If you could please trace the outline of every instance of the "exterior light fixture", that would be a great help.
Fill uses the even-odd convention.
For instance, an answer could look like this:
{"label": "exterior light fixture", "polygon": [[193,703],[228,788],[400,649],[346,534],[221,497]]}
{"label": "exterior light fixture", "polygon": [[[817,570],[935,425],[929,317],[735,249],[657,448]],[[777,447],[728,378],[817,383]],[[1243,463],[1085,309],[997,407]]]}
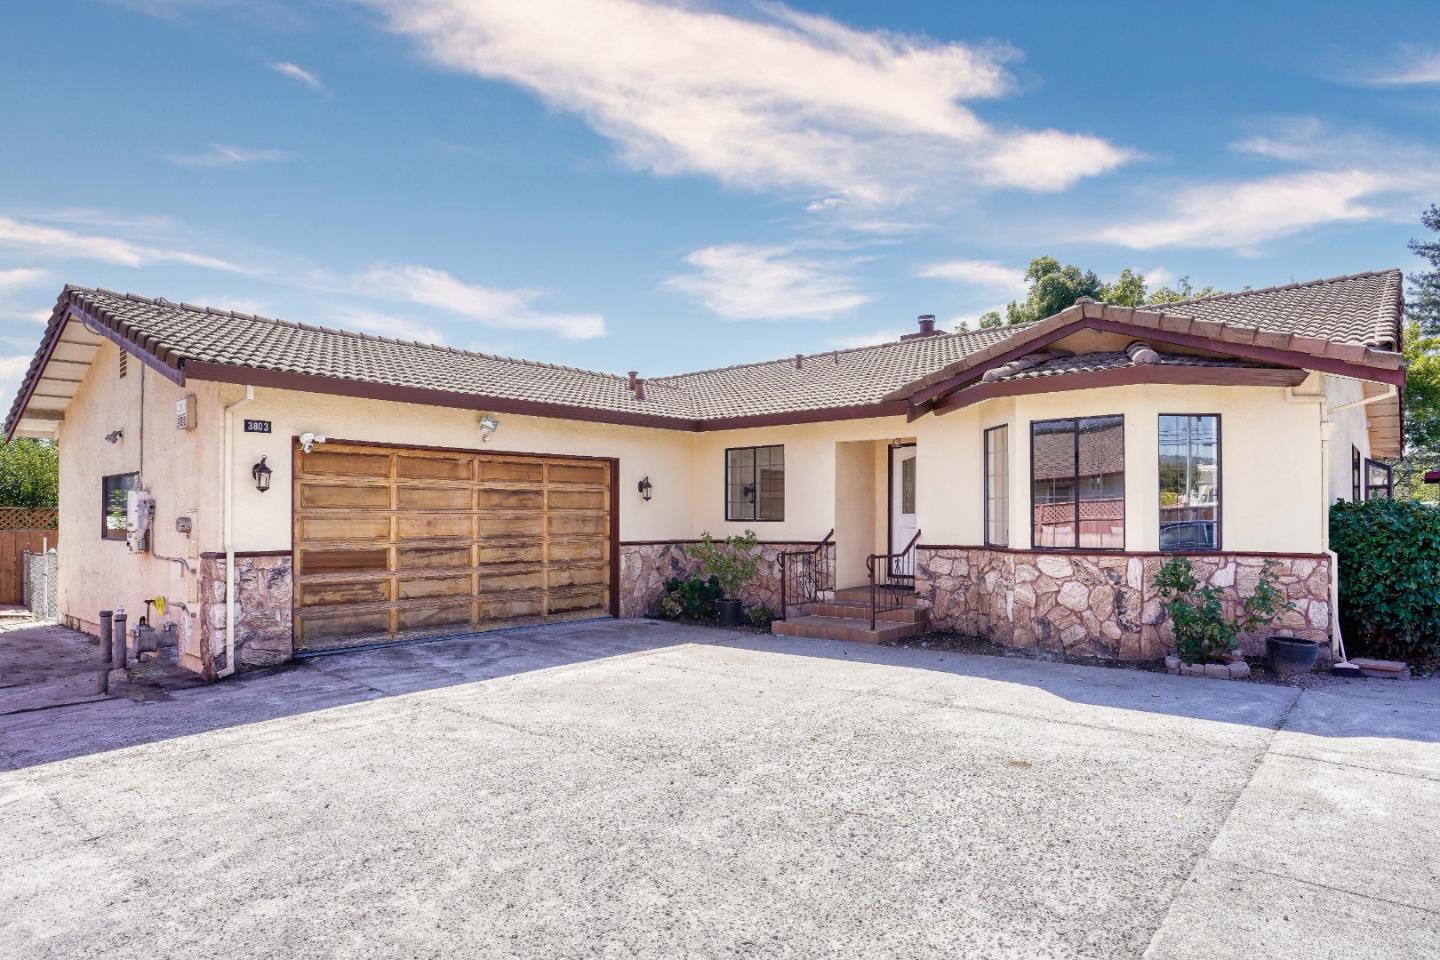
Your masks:
{"label": "exterior light fixture", "polygon": [[651,500],[653,487],[652,483],[647,475],[638,482],[637,488],[643,500],[647,502]]}
{"label": "exterior light fixture", "polygon": [[300,433],[299,440],[303,452],[307,454],[311,452],[314,444],[318,443],[322,444],[326,442],[326,436],[310,432]]}
{"label": "exterior light fixture", "polygon": [[116,444],[123,436],[123,429],[117,429],[107,434],[104,438],[107,443]]}
{"label": "exterior light fixture", "polygon": [[479,419],[479,423],[482,443],[488,443],[491,437],[500,427],[500,421],[496,418],[488,414],[482,414]]}
{"label": "exterior light fixture", "polygon": [[267,458],[262,456],[261,460],[252,467],[252,474],[258,491],[263,493],[270,488],[272,471],[268,466],[266,462]]}

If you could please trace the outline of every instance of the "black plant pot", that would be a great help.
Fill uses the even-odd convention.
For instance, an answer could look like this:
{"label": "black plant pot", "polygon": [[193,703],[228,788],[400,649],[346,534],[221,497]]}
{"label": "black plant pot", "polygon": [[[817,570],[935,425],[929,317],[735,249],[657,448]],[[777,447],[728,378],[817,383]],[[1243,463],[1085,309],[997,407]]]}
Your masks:
{"label": "black plant pot", "polygon": [[736,627],[740,625],[742,620],[742,604],[740,600],[724,599],[717,601],[719,625],[726,627]]}
{"label": "black plant pot", "polygon": [[1271,670],[1278,676],[1287,677],[1309,672],[1313,669],[1319,654],[1319,645],[1315,641],[1283,636],[1271,636],[1266,638],[1267,661]]}

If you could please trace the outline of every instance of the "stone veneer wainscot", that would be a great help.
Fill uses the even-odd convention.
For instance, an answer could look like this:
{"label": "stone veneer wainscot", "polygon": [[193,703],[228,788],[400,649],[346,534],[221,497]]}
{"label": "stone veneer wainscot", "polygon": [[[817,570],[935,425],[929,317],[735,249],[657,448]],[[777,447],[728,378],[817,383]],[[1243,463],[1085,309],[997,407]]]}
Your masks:
{"label": "stone veneer wainscot", "polygon": [[[981,637],[1006,646],[1039,648],[1075,655],[1127,660],[1156,660],[1175,650],[1167,611],[1151,583],[1168,556],[1151,553],[1093,552],[1046,552],[920,545],[917,549],[916,592],[930,603],[933,627]],[[1188,554],[1201,581],[1223,588],[1226,614],[1235,614],[1243,597],[1252,594],[1265,560],[1276,561],[1278,584],[1296,608],[1283,614],[1267,632],[1312,639],[1328,647],[1330,615],[1328,556],[1320,555],[1262,555],[1238,553]],[[1264,653],[1264,633],[1241,637],[1241,651],[1256,655]]]}
{"label": "stone veneer wainscot", "polygon": [[[236,553],[236,657],[238,669],[272,665],[289,660],[293,655],[293,567],[291,553]],[[213,679],[225,667],[225,555],[207,554],[201,558],[201,651],[204,676]]]}
{"label": "stone veneer wainscot", "polygon": [[[625,542],[620,546],[620,616],[624,619],[651,615],[668,578],[690,576],[699,574],[699,563],[688,555],[688,548],[700,541],[666,541],[662,542]],[[815,550],[816,542],[796,542],[790,543],[762,542],[759,547],[761,563],[756,580],[743,591],[741,599],[748,606],[763,604],[778,612],[780,607],[779,557],[781,553]],[[829,555],[830,569],[834,569],[834,543],[825,545]]]}

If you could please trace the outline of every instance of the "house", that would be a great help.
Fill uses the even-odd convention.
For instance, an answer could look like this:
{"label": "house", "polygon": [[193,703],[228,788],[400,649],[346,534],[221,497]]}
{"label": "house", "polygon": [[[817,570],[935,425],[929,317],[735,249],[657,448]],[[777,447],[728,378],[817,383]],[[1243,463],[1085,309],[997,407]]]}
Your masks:
{"label": "house", "polygon": [[[95,289],[65,288],[6,422],[6,434],[57,438],[61,454],[60,607],[66,623],[95,632],[99,610],[125,606],[133,623],[148,598],[164,595],[185,666],[212,677],[325,649],[569,618],[645,615],[700,533],[759,532],[765,561],[748,597],[790,614],[781,631],[875,638],[915,618],[999,641],[1119,658],[1158,658],[1170,644],[1162,610],[1148,583],[1167,553],[1183,552],[1233,597],[1253,586],[1261,564],[1272,559],[1294,607],[1280,627],[1317,640],[1332,637],[1335,564],[1327,549],[1327,507],[1334,499],[1386,495],[1389,471],[1378,460],[1401,454],[1401,273],[1388,270],[1137,309],[1083,301],[1037,323],[953,334],[936,330],[932,316],[899,342],[669,376],[613,375],[334,330]],[[870,601],[870,569],[887,588]]]}

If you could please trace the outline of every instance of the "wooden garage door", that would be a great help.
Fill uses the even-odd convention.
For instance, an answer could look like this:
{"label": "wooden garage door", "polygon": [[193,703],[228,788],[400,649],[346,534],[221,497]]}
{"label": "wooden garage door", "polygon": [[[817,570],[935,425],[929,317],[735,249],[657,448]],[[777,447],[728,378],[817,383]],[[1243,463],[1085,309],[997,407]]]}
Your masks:
{"label": "wooden garage door", "polygon": [[295,453],[294,533],[296,649],[310,651],[548,621],[600,616],[610,613],[611,551],[611,462],[332,443]]}

